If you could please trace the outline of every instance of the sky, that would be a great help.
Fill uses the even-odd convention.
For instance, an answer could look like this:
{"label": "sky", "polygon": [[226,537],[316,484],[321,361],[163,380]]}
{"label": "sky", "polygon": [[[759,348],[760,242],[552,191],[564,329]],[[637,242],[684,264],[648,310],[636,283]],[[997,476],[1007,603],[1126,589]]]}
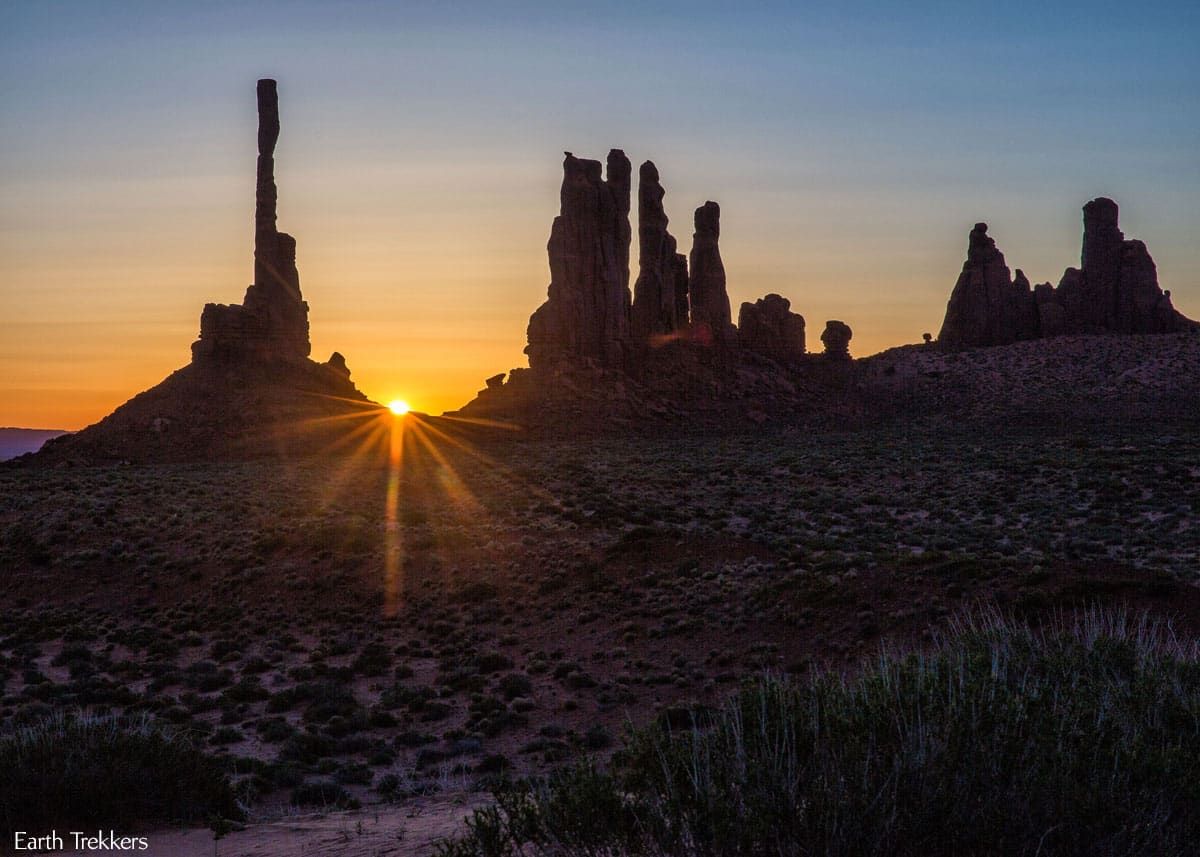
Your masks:
{"label": "sky", "polygon": [[1193,2],[706,3],[191,2],[8,0],[0,6],[0,425],[80,429],[188,362],[204,302],[239,303],[251,276],[257,78],[278,79],[282,132],[276,155],[280,229],[294,235],[316,360],[340,350],[366,395],[436,413],[465,403],[494,373],[522,365],[527,317],[544,299],[549,277],[545,246],[557,208],[563,150],[598,159],[621,147],[635,164],[652,158],[662,174],[671,229],[686,252],[694,209],[710,198],[722,204],[721,246],[733,308],[770,292],[784,294],[807,320],[811,348],[828,318],[850,323],[857,357],[937,333],[975,221],[985,220],[1010,266],[1052,283],[1079,260],[1082,204],[1101,194],[1119,201],[1123,231],[1146,242],[1178,309],[1200,318],[1200,6]]}

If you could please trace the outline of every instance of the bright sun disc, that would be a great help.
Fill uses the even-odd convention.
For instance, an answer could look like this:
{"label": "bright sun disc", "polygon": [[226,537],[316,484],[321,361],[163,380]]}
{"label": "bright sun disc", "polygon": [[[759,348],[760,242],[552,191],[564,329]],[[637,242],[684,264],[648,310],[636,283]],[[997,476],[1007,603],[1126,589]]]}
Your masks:
{"label": "bright sun disc", "polygon": [[393,414],[399,415],[403,415],[408,413],[410,409],[409,405],[406,401],[400,400],[394,400],[389,403],[388,407]]}

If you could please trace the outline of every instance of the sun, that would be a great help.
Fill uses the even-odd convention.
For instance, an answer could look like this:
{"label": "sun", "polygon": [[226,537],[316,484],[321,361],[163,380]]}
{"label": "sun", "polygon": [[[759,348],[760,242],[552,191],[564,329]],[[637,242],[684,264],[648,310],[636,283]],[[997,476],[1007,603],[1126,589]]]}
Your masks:
{"label": "sun", "polygon": [[400,416],[407,414],[410,410],[410,406],[406,401],[397,399],[398,400],[392,400],[388,405],[389,410],[394,414]]}

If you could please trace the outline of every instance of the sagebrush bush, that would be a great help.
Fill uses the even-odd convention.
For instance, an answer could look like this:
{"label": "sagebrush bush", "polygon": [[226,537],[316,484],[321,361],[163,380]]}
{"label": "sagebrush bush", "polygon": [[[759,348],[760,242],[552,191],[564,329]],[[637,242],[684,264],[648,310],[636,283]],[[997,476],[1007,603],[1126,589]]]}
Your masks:
{"label": "sagebrush bush", "polygon": [[994,616],[963,621],[929,653],[885,654],[851,676],[819,671],[803,682],[766,677],[749,683],[722,707],[682,730],[663,721],[634,735],[609,773],[585,765],[539,785],[526,784],[499,791],[496,804],[472,816],[466,837],[442,846],[442,857],[523,853],[721,855],[1180,855],[1190,853],[1200,839],[1200,652],[1194,642],[1181,643],[1163,626],[1121,614],[1092,611],[1041,632]]}
{"label": "sagebrush bush", "polygon": [[222,763],[195,747],[187,737],[148,718],[111,718],[57,713],[34,724],[19,728],[0,739],[0,828],[34,830],[65,826],[99,825],[109,827],[148,822],[196,822],[215,815],[236,820],[243,816]]}

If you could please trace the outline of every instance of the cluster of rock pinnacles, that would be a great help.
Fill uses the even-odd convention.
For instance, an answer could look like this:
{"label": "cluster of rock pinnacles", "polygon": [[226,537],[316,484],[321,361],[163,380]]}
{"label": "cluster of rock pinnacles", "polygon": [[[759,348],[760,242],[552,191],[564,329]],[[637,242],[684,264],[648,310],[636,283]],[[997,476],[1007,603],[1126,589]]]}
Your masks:
{"label": "cluster of rock pinnacles", "polygon": [[1173,308],[1169,293],[1158,286],[1156,267],[1143,242],[1125,239],[1118,225],[1118,205],[1111,199],[1100,197],[1083,206],[1084,225],[1081,268],[1067,268],[1056,289],[1048,282],[1032,287],[1020,268],[1012,276],[985,223],[976,223],[969,236],[967,259],[950,298],[938,343],[948,348],[1006,345],[1017,341],[1072,334],[1154,334],[1186,332],[1199,326]]}
{"label": "cluster of rock pinnacles", "polygon": [[[717,360],[729,357],[739,349],[756,352],[786,365],[806,355],[805,320],[791,310],[789,300],[775,294],[741,306],[737,327],[733,326],[725,272],[720,252],[720,207],[711,200],[695,210],[691,256],[680,254],[663,206],[664,191],[656,165],[647,160],[639,169],[638,204],[639,264],[631,300],[629,285],[631,232],[631,163],[622,150],[613,149],[608,155],[606,165],[565,153],[559,215],[554,220],[548,245],[551,278],[547,299],[532,315],[528,326],[526,351],[532,371],[548,369],[564,364],[586,364],[635,374],[649,352],[675,343],[688,342],[704,348]],[[829,358],[848,359],[849,327],[832,320],[822,338]]]}

